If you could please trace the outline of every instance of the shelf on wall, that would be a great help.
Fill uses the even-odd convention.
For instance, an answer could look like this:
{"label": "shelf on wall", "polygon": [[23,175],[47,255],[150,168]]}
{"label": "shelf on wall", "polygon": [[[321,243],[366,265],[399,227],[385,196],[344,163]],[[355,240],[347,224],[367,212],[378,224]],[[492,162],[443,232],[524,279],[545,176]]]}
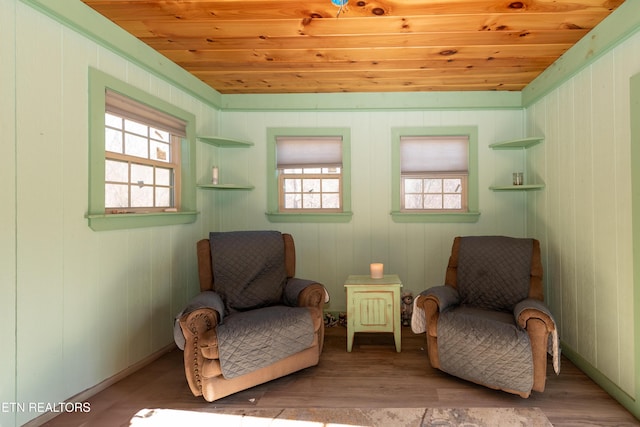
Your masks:
{"label": "shelf on wall", "polygon": [[255,145],[251,142],[234,139],[215,136],[198,136],[197,138],[201,141],[205,143],[219,147],[232,148],[236,147],[239,148],[245,148]]}
{"label": "shelf on wall", "polygon": [[529,184],[528,185],[524,185],[492,186],[488,187],[493,191],[534,191],[543,189],[546,186],[543,184]]}
{"label": "shelf on wall", "polygon": [[255,186],[248,185],[226,184],[198,184],[197,187],[202,189],[225,190],[252,190]]}
{"label": "shelf on wall", "polygon": [[[247,148],[254,145],[252,142],[216,136],[209,136],[201,135],[197,137],[199,141],[220,148]],[[251,185],[227,184],[214,184],[208,183],[206,184],[198,184],[196,188],[211,190],[251,190],[255,187]]]}
{"label": "shelf on wall", "polygon": [[534,146],[540,143],[544,140],[544,137],[530,137],[528,138],[524,138],[513,140],[499,142],[489,145],[490,148],[498,150],[503,149],[526,149]]}

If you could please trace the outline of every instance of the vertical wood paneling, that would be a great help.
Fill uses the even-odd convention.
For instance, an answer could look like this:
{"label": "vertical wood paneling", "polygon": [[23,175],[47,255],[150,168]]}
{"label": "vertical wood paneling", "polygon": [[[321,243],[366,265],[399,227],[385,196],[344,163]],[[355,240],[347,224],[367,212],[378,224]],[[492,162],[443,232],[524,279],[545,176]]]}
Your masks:
{"label": "vertical wood paneling", "polygon": [[[3,314],[3,320],[0,324],[0,337],[3,337],[3,349],[0,353],[0,402],[13,402],[17,400],[16,389],[16,296],[17,289],[16,272],[16,172],[16,132],[15,125],[16,113],[15,109],[16,95],[15,80],[16,76],[15,61],[16,48],[15,43],[16,19],[16,5],[12,2],[0,2],[0,50],[3,59],[0,63],[0,91],[3,95],[0,99],[0,127],[3,131],[2,154],[0,158],[0,181],[3,185],[1,190],[4,202],[0,206],[0,221],[3,225],[0,229],[0,285],[0,310]],[[16,425],[16,414],[0,410],[0,425]]]}
{"label": "vertical wood paneling", "polygon": [[[95,297],[95,285],[87,280],[98,268],[98,261],[95,234],[90,231],[82,219],[87,204],[88,184],[87,179],[78,179],[78,176],[88,176],[88,145],[85,140],[88,133],[88,123],[77,119],[86,115],[86,106],[88,102],[86,87],[77,83],[86,80],[86,70],[76,65],[80,63],[95,62],[96,54],[89,41],[79,36],[69,29],[63,29],[62,49],[65,59],[61,64],[62,68],[62,139],[65,143],[61,144],[63,168],[63,222],[64,237],[62,251],[64,262],[63,268],[64,290],[64,363],[65,393],[69,395],[92,386],[94,374],[90,365],[85,362],[96,356],[92,340],[87,341],[85,337],[92,336],[98,325],[94,323],[94,316],[92,302]],[[79,322],[78,319],[88,319]]]}
{"label": "vertical wood paneling", "polygon": [[546,246],[551,254],[547,259],[547,269],[553,272],[547,279],[551,288],[559,290],[559,298],[551,298],[552,309],[561,320],[562,341],[603,375],[631,396],[635,395],[636,385],[634,336],[633,279],[631,231],[631,172],[630,155],[629,78],[640,71],[640,59],[635,55],[640,45],[640,36],[637,34],[583,70],[566,83],[526,110],[527,129],[539,127],[546,136],[545,144],[540,146],[546,155],[535,159],[535,170],[543,171],[548,197],[545,206],[536,208],[536,234],[546,227]]}
{"label": "vertical wood paneling", "polygon": [[618,273],[618,290],[619,294],[618,317],[619,327],[621,331],[619,356],[621,368],[621,377],[620,384],[624,390],[632,390],[640,385],[635,382],[640,372],[636,371],[634,376],[627,367],[637,366],[638,356],[635,351],[633,336],[637,337],[637,323],[633,328],[629,328],[628,319],[634,319],[634,288],[628,284],[633,284],[633,261],[632,236],[627,225],[632,223],[631,188],[631,168],[639,165],[631,165],[630,160],[631,141],[630,128],[628,120],[638,121],[637,117],[629,118],[627,96],[630,92],[630,76],[640,72],[640,55],[630,53],[640,52],[640,37],[636,36],[628,40],[613,51],[614,58],[615,96],[616,113],[613,124],[616,130],[615,161],[616,203],[617,207],[616,220],[616,233],[618,244],[616,250]]}
{"label": "vertical wood paneling", "polygon": [[[558,209],[560,211],[558,229],[561,236],[567,236],[561,239],[554,239],[553,243],[557,248],[557,252],[560,256],[560,273],[557,280],[552,281],[549,285],[552,289],[559,291],[561,300],[558,314],[563,333],[563,341],[573,348],[577,348],[578,336],[577,305],[578,285],[576,276],[578,266],[576,254],[576,235],[578,231],[575,221],[577,207],[575,195],[576,182],[575,163],[576,139],[574,135],[575,127],[567,124],[574,123],[573,109],[564,107],[559,109],[559,120],[561,124],[558,135],[558,150],[560,170],[558,176],[558,193],[562,195],[559,200]],[[573,83],[570,82],[558,90],[559,99],[572,99],[574,95]]]}
{"label": "vertical wood paneling", "polygon": [[151,326],[152,316],[151,303],[152,299],[151,272],[151,261],[152,249],[150,244],[152,235],[152,230],[145,228],[128,231],[127,249],[128,253],[125,265],[129,265],[126,284],[127,317],[126,321],[128,341],[129,345],[127,367],[142,359],[151,352],[152,327]]}
{"label": "vertical wood paneling", "polygon": [[574,125],[576,129],[576,202],[579,207],[576,211],[577,240],[578,284],[578,325],[579,329],[577,350],[592,364],[597,365],[595,346],[596,342],[594,272],[594,257],[593,253],[594,237],[594,221],[593,213],[594,209],[593,192],[593,151],[591,107],[593,103],[590,89],[592,80],[590,70],[586,70],[576,77],[576,86],[574,106],[576,112]]}
{"label": "vertical wood paneling", "polygon": [[[614,219],[617,215],[616,190],[615,144],[602,143],[609,140],[617,141],[617,130],[612,125],[615,114],[615,96],[613,78],[613,55],[608,55],[593,64],[593,98],[598,100],[593,109],[594,168],[593,173],[594,211],[594,234],[598,240],[598,244],[594,245],[594,278],[596,304],[595,323],[596,321],[598,367],[608,378],[614,378],[617,383],[620,379],[619,350],[620,331],[618,327],[618,318],[609,314],[618,312],[618,283],[616,259],[617,246],[616,225]],[[612,286],[604,287],[599,284],[610,280]]]}
{"label": "vertical wood paneling", "polygon": [[[19,4],[17,11],[16,28],[17,71],[16,80],[17,105],[16,109],[17,159],[16,180],[17,202],[17,323],[17,355],[18,401],[48,401],[52,397],[49,390],[54,389],[64,382],[63,371],[56,367],[63,366],[64,344],[62,327],[64,299],[63,260],[61,246],[63,239],[63,158],[59,142],[62,134],[62,114],[59,104],[62,94],[61,82],[62,34],[61,27],[48,25],[48,19]],[[38,46],[38,54],[24,55],[32,46]],[[43,349],[46,349],[47,359],[42,361]],[[24,420],[25,414],[18,414],[18,418]]]}

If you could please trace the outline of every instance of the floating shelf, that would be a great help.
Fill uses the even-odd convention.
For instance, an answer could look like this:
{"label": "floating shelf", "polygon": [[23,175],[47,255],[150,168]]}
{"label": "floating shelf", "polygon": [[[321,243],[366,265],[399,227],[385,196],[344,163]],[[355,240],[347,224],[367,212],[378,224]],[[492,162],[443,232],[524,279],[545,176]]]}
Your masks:
{"label": "floating shelf", "polygon": [[514,186],[516,185],[502,186],[490,186],[489,188],[493,191],[534,191],[543,189],[546,186],[543,184],[531,184],[527,185],[520,185]]}
{"label": "floating shelf", "polygon": [[250,190],[254,189],[254,186],[248,185],[226,184],[198,184],[197,187],[202,189],[225,190]]}
{"label": "floating shelf", "polygon": [[526,149],[534,146],[541,143],[544,139],[544,137],[529,137],[515,140],[505,141],[495,143],[489,145],[490,148],[498,150],[515,149]]}
{"label": "floating shelf", "polygon": [[198,136],[197,138],[201,141],[208,144],[219,147],[232,148],[245,148],[255,145],[251,142],[245,141],[215,136]]}

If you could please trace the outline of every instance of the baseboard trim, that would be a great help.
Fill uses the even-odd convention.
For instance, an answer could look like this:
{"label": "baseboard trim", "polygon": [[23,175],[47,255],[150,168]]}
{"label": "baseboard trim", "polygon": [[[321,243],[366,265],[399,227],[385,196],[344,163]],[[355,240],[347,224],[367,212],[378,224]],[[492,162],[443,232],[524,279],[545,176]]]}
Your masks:
{"label": "baseboard trim", "polygon": [[[65,402],[83,402],[95,395],[155,361],[164,355],[176,348],[175,343],[171,343],[118,373],[106,379],[92,387],[85,390],[65,400]],[[60,415],[59,413],[47,412],[25,423],[22,427],[38,427]]]}
{"label": "baseboard trim", "polygon": [[623,406],[637,418],[640,418],[638,402],[634,397],[622,389],[615,383],[583,357],[575,350],[562,341],[561,342],[562,354],[602,388],[606,392]]}

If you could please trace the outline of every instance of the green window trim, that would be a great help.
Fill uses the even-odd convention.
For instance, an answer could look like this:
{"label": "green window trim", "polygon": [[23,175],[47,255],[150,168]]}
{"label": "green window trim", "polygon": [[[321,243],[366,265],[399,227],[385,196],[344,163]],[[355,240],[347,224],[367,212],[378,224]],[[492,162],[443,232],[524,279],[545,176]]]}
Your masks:
{"label": "green window trim", "polygon": [[[311,223],[330,223],[349,222],[353,215],[351,211],[351,163],[350,128],[288,128],[267,128],[267,209],[266,216],[270,222]],[[339,134],[342,138],[342,202],[343,212],[337,213],[333,212],[321,213],[316,212],[308,213],[282,213],[278,211],[279,194],[278,189],[278,178],[276,158],[276,137],[281,136],[335,136]]]}
{"label": "green window trim", "polygon": [[[480,215],[479,206],[478,149],[478,131],[476,126],[453,126],[451,127],[422,127],[392,128],[392,210],[391,215],[394,222],[403,223],[417,223],[421,222],[444,223],[473,223],[478,221]],[[419,212],[401,212],[401,173],[400,142],[401,136],[450,136],[453,135],[469,135],[469,151],[467,207],[468,212],[435,212],[431,213]]]}
{"label": "green window trim", "polygon": [[[101,231],[192,223],[197,219],[195,165],[195,116],[171,104],[98,70],[89,68],[89,196],[87,218],[89,227],[96,231]],[[105,92],[107,88],[111,89],[186,121],[187,137],[182,139],[181,150],[181,204],[179,212],[163,212],[132,214],[105,214]]]}

